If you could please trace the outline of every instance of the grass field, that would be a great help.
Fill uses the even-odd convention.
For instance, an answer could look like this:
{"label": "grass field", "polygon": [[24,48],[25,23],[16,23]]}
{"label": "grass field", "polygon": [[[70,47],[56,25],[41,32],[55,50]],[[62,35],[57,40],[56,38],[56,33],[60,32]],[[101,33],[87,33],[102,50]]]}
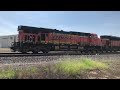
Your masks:
{"label": "grass field", "polygon": [[[120,61],[118,60],[93,60],[89,58],[73,58],[75,59],[67,58],[63,58],[58,61],[55,61],[43,63],[30,66],[26,65],[26,67],[19,68],[19,69],[14,68],[11,66],[2,67],[0,70],[0,78],[3,79],[120,79]],[[19,67],[21,66],[16,66]]]}

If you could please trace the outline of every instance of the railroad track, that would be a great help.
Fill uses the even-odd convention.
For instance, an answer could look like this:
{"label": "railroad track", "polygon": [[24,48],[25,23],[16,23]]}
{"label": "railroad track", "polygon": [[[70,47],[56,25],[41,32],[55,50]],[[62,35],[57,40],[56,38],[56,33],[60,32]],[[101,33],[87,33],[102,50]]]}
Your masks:
{"label": "railroad track", "polygon": [[41,53],[35,54],[29,53],[25,54],[19,53],[0,53],[0,57],[15,57],[16,55],[16,57],[29,56],[54,56],[67,55],[104,55],[108,54],[106,55],[111,54],[120,54],[120,52],[109,52],[107,53],[96,54],[92,54],[84,53],[86,54],[76,53],[44,53],[46,54]]}
{"label": "railroad track", "polygon": [[7,54],[3,53],[5,54],[0,54],[0,57],[11,57],[18,56],[16,57],[29,56],[51,56],[60,55],[64,55],[62,54],[50,53],[44,54],[38,53],[40,54],[28,54],[16,53],[5,53]]}
{"label": "railroad track", "polygon": [[4,55],[6,54],[2,55],[0,53],[0,67],[2,67],[2,65],[16,65],[20,64],[21,65],[25,65],[26,67],[26,64],[34,64],[32,63],[38,64],[43,62],[47,63],[45,62],[52,62],[61,60],[63,58],[72,58],[74,60],[76,58],[80,58],[82,57],[87,58],[91,58],[93,60],[120,60],[120,54],[108,54],[94,55],[81,55],[75,54],[69,55],[61,54],[61,55],[57,53],[55,54],[56,53],[52,54],[54,53],[49,53],[49,55],[46,54],[46,56],[42,54],[38,54],[36,55],[35,53],[34,57],[32,53],[32,55],[30,54],[25,54],[27,55],[23,54],[13,54],[15,55],[11,54],[8,54]]}

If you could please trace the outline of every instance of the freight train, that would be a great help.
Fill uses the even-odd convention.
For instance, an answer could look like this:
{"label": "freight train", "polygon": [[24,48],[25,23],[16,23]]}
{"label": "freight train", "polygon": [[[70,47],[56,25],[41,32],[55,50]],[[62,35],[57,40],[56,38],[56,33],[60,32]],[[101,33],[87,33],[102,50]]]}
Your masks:
{"label": "freight train", "polygon": [[37,53],[42,51],[43,53],[47,53],[51,51],[78,51],[80,53],[98,53],[109,52],[113,52],[120,51],[120,37],[104,35],[100,36],[100,39],[97,34],[93,33],[78,32],[72,31],[66,31],[54,29],[45,28],[37,27],[25,26],[21,25],[19,26],[18,27],[18,33],[19,31],[18,38],[18,42],[14,41],[11,47],[12,51],[16,52],[16,51],[24,53],[26,53],[30,51],[34,52],[32,53]]}

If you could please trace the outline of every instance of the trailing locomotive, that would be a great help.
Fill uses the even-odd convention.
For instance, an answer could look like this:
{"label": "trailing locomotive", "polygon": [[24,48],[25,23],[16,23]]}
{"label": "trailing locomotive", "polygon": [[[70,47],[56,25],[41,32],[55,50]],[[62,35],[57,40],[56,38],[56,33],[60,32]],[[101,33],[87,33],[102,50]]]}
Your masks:
{"label": "trailing locomotive", "polygon": [[103,35],[101,36],[100,37],[102,41],[102,48],[103,52],[113,52],[120,51],[120,37],[113,36]]}
{"label": "trailing locomotive", "polygon": [[78,32],[73,32],[71,31],[69,32],[61,30],[52,29],[46,28],[42,28],[26,26],[18,26],[18,33],[19,31],[18,38],[18,42],[14,42],[11,48],[14,52],[16,51],[24,53],[26,53],[30,51],[34,52],[32,53],[37,53],[41,51],[44,53],[48,53],[50,51],[79,51],[79,53],[87,53],[85,52],[92,53],[98,53],[104,51],[104,52],[111,51],[116,51],[120,50],[120,38],[118,37],[100,36],[102,37],[98,38],[97,34],[90,33]]}

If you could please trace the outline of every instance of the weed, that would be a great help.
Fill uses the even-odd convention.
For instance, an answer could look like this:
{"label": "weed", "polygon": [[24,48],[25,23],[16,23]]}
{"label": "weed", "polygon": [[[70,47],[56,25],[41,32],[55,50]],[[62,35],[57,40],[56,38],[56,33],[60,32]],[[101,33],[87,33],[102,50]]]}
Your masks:
{"label": "weed", "polygon": [[16,73],[15,72],[14,70],[10,69],[8,70],[1,70],[0,73],[0,79],[13,79],[14,78]]}
{"label": "weed", "polygon": [[84,58],[80,59],[82,58],[79,59],[77,58],[73,60],[68,58],[69,59],[64,59],[64,60],[56,64],[56,69],[57,69],[63,72],[64,73],[69,74],[73,74],[73,75],[81,73],[79,72],[81,71],[93,69],[98,69],[96,68],[100,69],[104,69],[107,68],[107,65],[103,63],[97,61],[93,61],[93,60],[86,58]]}

